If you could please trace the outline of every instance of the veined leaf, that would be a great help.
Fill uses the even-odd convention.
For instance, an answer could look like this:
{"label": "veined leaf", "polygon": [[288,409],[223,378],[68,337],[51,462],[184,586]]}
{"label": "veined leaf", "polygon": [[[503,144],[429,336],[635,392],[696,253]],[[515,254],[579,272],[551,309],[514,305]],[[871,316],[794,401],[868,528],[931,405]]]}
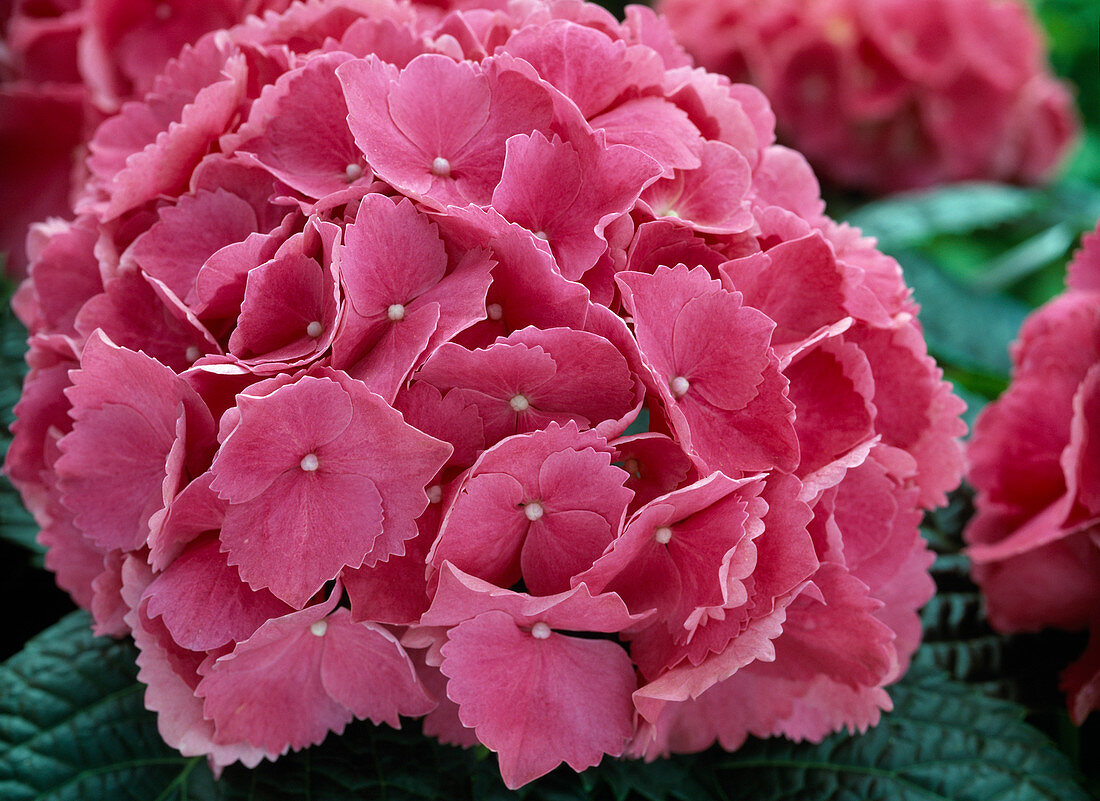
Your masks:
{"label": "veined leaf", "polygon": [[871,202],[847,215],[847,221],[878,239],[880,248],[888,252],[914,247],[944,234],[964,234],[1023,219],[1032,214],[1045,200],[1039,192],[1006,185],[987,183],[963,183],[933,190],[902,194]]}
{"label": "veined leaf", "polygon": [[[11,311],[9,293],[0,293],[0,390],[0,461],[7,451],[11,438],[8,430],[14,419],[13,409],[20,396],[26,367],[23,356],[26,349],[26,331]],[[44,549],[35,541],[39,529],[30,514],[26,511],[18,494],[6,478],[0,478],[0,537],[16,543],[36,553],[39,562]]]}
{"label": "veined leaf", "polygon": [[211,801],[219,796],[204,759],[183,757],[162,742],[153,715],[143,707],[143,686],[136,682],[135,649],[127,642],[92,636],[88,614],[77,611],[31,640],[21,652],[0,666],[0,798],[10,801]]}
{"label": "veined leaf", "polygon": [[818,745],[796,744],[777,739],[753,742],[715,765],[730,801],[839,801],[849,799],[895,801],[1087,801],[1088,797],[1068,759],[1040,732],[1023,722],[1024,709],[1014,704],[990,698],[965,685],[948,680],[941,671],[915,666],[904,680],[890,690],[896,708],[864,735],[833,735]]}
{"label": "veined leaf", "polygon": [[[920,318],[930,352],[946,367],[960,368],[956,379],[968,389],[988,397],[991,390],[1005,387],[1011,368],[1011,361],[1008,350],[1029,310],[1025,304],[1007,296],[985,294],[967,289],[940,271],[936,265],[914,250],[897,254],[904,271],[906,281],[913,289],[915,298],[921,305]],[[967,373],[980,377],[983,381],[967,382]]]}
{"label": "veined leaf", "polygon": [[182,758],[160,741],[152,714],[144,710],[129,643],[91,637],[86,614],[76,613],[34,639],[23,652],[0,667],[0,683],[6,689],[0,707],[0,796],[7,800],[114,799],[141,801],[240,799],[249,801],[378,799],[477,800],[536,799],[540,801],[733,799],[811,801],[858,799],[981,801],[1083,801],[1087,798],[1069,761],[1039,732],[1022,722],[1024,709],[948,680],[941,671],[919,666],[891,690],[896,705],[879,726],[863,735],[837,734],[816,745],[775,740],[753,741],[732,755],[717,749],[648,764],[610,760],[580,777],[564,767],[514,793],[503,788],[494,759],[483,749],[460,750],[425,739],[413,724],[400,731],[360,723],[318,746],[251,770],[231,766],[216,783],[201,758]]}

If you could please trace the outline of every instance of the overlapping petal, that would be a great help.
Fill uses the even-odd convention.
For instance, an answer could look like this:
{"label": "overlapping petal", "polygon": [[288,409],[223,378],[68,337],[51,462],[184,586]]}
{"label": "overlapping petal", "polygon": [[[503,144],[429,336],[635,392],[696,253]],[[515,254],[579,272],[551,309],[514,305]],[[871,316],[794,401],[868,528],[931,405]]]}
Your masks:
{"label": "overlapping petal", "polygon": [[[920,638],[916,610],[932,589],[917,521],[959,480],[958,405],[926,350],[899,267],[855,230],[831,222],[805,159],[774,143],[774,117],[762,93],[693,68],[657,15],[632,7],[622,23],[597,6],[554,0],[442,11],[385,0],[332,0],[291,5],[206,37],[169,64],[143,102],[126,105],[96,133],[76,221],[38,225],[28,241],[32,273],[14,301],[31,334],[28,377],[5,467],[43,528],[47,565],[105,634],[133,633],[147,700],[167,741],[184,752],[247,765],[319,742],[357,717],[398,726],[400,716],[424,716],[428,735],[494,750],[506,783],[515,788],[565,763],[578,771],[612,756],[738,746],[749,733],[810,738],[875,722]],[[1087,539],[1047,535],[1046,521],[1082,525],[1098,506],[1092,419],[1100,382],[1083,374],[1055,384],[1077,415],[1055,434],[1070,438],[1029,495],[1047,504],[1017,539],[983,542],[988,560],[1037,544],[1052,551],[1054,571],[1085,587],[1088,570],[1065,568]],[[147,80],[133,60],[143,48],[100,3],[96,30],[126,58],[117,70],[92,49],[103,99]],[[1082,705],[1095,685],[1087,662],[1066,677]],[[198,19],[172,0],[164,31],[182,32]],[[886,75],[859,102],[885,105],[895,88]],[[1093,286],[1087,258],[1072,280]]]}

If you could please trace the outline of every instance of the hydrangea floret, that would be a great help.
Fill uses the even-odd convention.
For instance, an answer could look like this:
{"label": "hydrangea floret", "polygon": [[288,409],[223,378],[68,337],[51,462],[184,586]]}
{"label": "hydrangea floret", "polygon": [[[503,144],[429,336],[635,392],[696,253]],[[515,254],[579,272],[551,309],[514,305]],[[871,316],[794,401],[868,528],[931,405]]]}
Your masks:
{"label": "hydrangea floret", "polygon": [[1075,140],[1079,125],[1070,89],[1054,78],[1046,60],[1043,33],[1023,0],[659,0],[657,10],[666,15],[676,35],[702,67],[760,86],[771,100],[783,140],[804,153],[821,175],[838,184],[876,194],[974,179],[1035,183],[1051,175]]}
{"label": "hydrangea floret", "polygon": [[41,525],[48,566],[105,635],[133,635],[146,695],[165,740],[185,754],[250,765],[317,743],[357,718],[398,726],[402,717],[423,717],[423,731],[447,743],[490,747],[513,789],[564,763],[579,771],[609,755],[651,758],[776,734],[815,741],[840,728],[863,729],[877,722],[921,637],[916,610],[934,591],[918,520],[960,481],[961,405],[928,355],[899,266],[853,229],[830,221],[806,160],[774,142],[772,111],[759,91],[695,68],[653,11],[631,6],[623,21],[577,0],[521,0],[497,7],[446,11],[381,0],[301,3],[204,37],[173,60],[142,102],[129,103],[96,131],[74,220],[37,228],[15,309],[30,330],[29,370],[5,468]]}
{"label": "hydrangea floret", "polygon": [[1061,676],[1072,718],[1079,724],[1100,705],[1100,439],[1100,265],[1100,226],[1085,239],[1069,267],[1066,291],[1036,311],[1025,321],[1013,350],[1013,378],[1008,390],[979,414],[968,451],[968,478],[977,490],[976,513],[965,531],[974,577],[984,593],[992,625],[1000,631],[1035,631],[1047,627],[1090,632],[1086,651]]}

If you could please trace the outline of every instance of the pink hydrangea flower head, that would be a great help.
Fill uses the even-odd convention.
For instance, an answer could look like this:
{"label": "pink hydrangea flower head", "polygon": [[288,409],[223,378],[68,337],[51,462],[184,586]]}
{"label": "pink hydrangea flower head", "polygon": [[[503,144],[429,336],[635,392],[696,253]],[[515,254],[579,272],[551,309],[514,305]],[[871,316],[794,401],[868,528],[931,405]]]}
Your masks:
{"label": "pink hydrangea flower head", "polygon": [[811,160],[820,173],[836,183],[876,194],[973,179],[1035,183],[1047,178],[1060,163],[1077,135],[1079,124],[1069,88],[1051,77],[1037,23],[1020,0],[785,0],[763,3],[752,0],[662,0],[656,5],[701,67],[761,86],[773,103],[781,137]]}
{"label": "pink hydrangea flower head", "polygon": [[1086,236],[1069,268],[1066,291],[1036,311],[1025,322],[1013,351],[1013,380],[1007,391],[979,415],[968,451],[969,478],[977,490],[977,512],[965,532],[975,579],[986,597],[991,623],[1002,631],[1032,631],[1047,627],[1090,631],[1090,642],[1083,656],[1062,674],[1071,716],[1079,724],[1100,705],[1100,617],[1100,426],[1100,228]]}
{"label": "pink hydrangea flower head", "polygon": [[[31,272],[14,305],[30,331],[29,370],[4,468],[41,524],[47,565],[104,634],[134,636],[145,693],[166,740],[186,754],[249,765],[318,743],[356,718],[398,726],[402,717],[425,717],[424,731],[446,742],[495,750],[505,784],[516,788],[564,763],[581,771],[605,757],[739,746],[749,733],[814,739],[875,723],[920,639],[916,610],[932,590],[917,521],[960,480],[960,405],[927,353],[899,267],[854,231],[827,219],[814,174],[799,153],[774,144],[774,117],[761,92],[693,68],[657,15],[634,7],[624,23],[578,0],[547,0],[443,10],[387,1],[334,0],[292,6],[201,37],[166,64],[142,102],[127,103],[95,132],[73,221],[35,226],[30,241]],[[104,37],[116,36],[120,21],[98,5]]]}

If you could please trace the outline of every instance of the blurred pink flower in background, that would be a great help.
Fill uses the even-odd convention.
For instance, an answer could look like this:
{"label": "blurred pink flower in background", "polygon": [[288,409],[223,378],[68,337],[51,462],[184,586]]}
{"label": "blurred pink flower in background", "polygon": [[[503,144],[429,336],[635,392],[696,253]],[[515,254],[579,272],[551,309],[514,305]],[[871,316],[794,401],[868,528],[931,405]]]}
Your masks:
{"label": "blurred pink flower in background", "polygon": [[1025,323],[1013,351],[1014,373],[1009,389],[979,415],[968,452],[970,480],[978,491],[976,514],[966,530],[974,576],[986,596],[991,624],[1000,631],[1033,631],[1046,627],[1090,631],[1090,640],[1084,655],[1064,672],[1062,683],[1073,719],[1078,723],[1100,705],[1100,418],[1100,229],[1086,236],[1069,270],[1067,291],[1033,313]]}
{"label": "blurred pink flower in background", "polygon": [[1058,165],[1077,135],[1078,122],[1069,89],[1050,75],[1040,29],[1021,0],[660,0],[657,5],[684,46],[700,66],[761,87],[772,103],[781,140],[804,153],[821,175],[840,185],[876,194],[971,179],[1032,183],[1045,179]]}

